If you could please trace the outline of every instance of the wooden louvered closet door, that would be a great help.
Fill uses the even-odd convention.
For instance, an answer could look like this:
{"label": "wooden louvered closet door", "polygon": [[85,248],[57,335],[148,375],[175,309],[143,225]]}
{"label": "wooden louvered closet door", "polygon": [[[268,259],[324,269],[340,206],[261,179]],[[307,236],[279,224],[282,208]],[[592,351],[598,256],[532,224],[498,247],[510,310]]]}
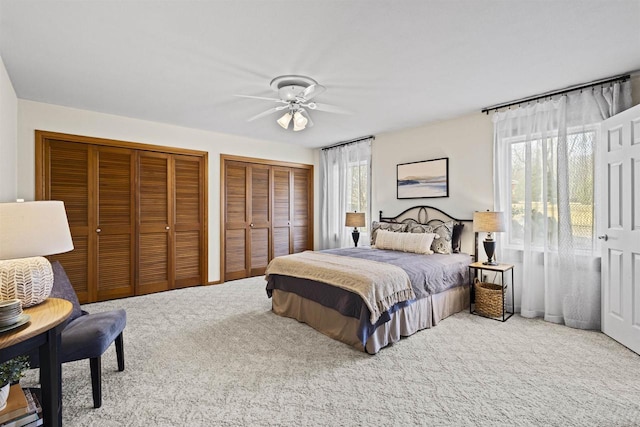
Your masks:
{"label": "wooden louvered closet door", "polygon": [[222,257],[225,281],[234,280],[264,274],[268,264],[274,257],[307,250],[313,248],[312,229],[312,167],[300,168],[285,166],[283,162],[273,162],[256,160],[250,162],[238,160],[222,155],[221,160],[223,201],[222,205],[223,237],[224,247]]}
{"label": "wooden louvered closet door", "polygon": [[293,174],[290,168],[275,167],[272,169],[273,175],[273,257],[290,254],[293,250],[293,241],[291,231],[291,220],[293,212],[293,207],[291,194]]}
{"label": "wooden louvered closet door", "polygon": [[97,172],[96,192],[97,196],[96,213],[96,251],[95,256],[97,276],[97,300],[103,300],[134,295],[134,250],[135,246],[134,197],[134,152],[128,149],[107,147],[95,147],[95,161]]}
{"label": "wooden louvered closet door", "polygon": [[163,153],[139,152],[138,158],[138,270],[136,291],[137,295],[161,291],[170,289],[173,281],[173,255],[171,226],[173,223],[171,202],[173,198],[171,156]]}
{"label": "wooden louvered closet door", "polygon": [[36,131],[36,199],[41,200],[63,200],[66,208],[74,245],[74,251],[49,257],[52,261],[59,260],[65,269],[81,303],[92,302],[202,284],[206,282],[207,261],[206,234],[207,227],[206,188],[207,161],[205,152],[178,149],[174,152],[165,151],[163,147],[40,131]]}
{"label": "wooden louvered closet door", "polygon": [[202,256],[205,227],[204,194],[205,170],[203,161],[201,157],[174,155],[173,159],[174,165],[174,183],[175,193],[173,206],[174,216],[173,236],[175,250],[174,254],[175,276],[174,287],[179,288],[201,284],[206,280],[202,275],[204,260]]}
{"label": "wooden louvered closet door", "polygon": [[254,276],[264,274],[268,263],[271,259],[270,252],[271,224],[271,171],[269,166],[253,165],[250,169],[250,204],[249,243],[248,245],[250,256],[249,276]]}
{"label": "wooden louvered closet door", "polygon": [[93,158],[93,148],[86,144],[52,140],[48,145],[44,154],[45,160],[45,173],[50,179],[45,188],[44,200],[60,200],[64,202],[74,246],[74,251],[47,257],[53,262],[57,260],[62,264],[81,302],[96,301],[97,296],[94,277],[95,273],[94,263],[92,258],[94,251],[89,249],[95,245],[95,214],[90,208],[93,204],[94,195],[93,188],[90,192],[89,160]]}
{"label": "wooden louvered closet door", "polygon": [[248,242],[247,231],[249,223],[249,206],[247,202],[249,183],[247,176],[250,165],[236,162],[227,162],[224,167],[225,197],[226,202],[224,208],[225,246],[225,260],[224,269],[225,273],[224,280],[233,280],[248,277],[247,264],[247,258]]}
{"label": "wooden louvered closet door", "polygon": [[309,249],[313,249],[312,234],[313,230],[312,221],[312,197],[311,182],[312,178],[308,169],[300,169],[296,168],[292,169],[293,175],[293,224],[292,228],[293,240],[293,248],[292,253],[298,253]]}

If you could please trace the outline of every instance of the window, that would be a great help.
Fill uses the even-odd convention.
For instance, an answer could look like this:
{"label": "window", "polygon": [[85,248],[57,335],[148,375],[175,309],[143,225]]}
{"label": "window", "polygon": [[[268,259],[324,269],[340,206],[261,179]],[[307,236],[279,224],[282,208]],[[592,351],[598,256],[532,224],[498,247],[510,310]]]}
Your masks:
{"label": "window", "polygon": [[371,221],[370,214],[370,207],[371,181],[370,177],[371,157],[371,142],[374,138],[367,138],[359,141],[321,150],[320,157],[320,183],[321,187],[320,202],[320,248],[326,249],[353,245],[351,233],[352,229],[345,226],[345,213],[350,212],[364,212],[367,226],[359,228],[361,241],[366,241],[368,237],[368,225]]}
{"label": "window", "polygon": [[[527,186],[530,186],[531,231],[532,247],[558,248],[558,166],[557,151],[558,137],[554,137],[526,140],[516,138],[509,142],[510,176],[511,188],[508,205],[511,228],[509,235],[509,245],[515,247],[522,246],[524,242],[525,217]],[[596,138],[596,128],[567,134],[568,168],[568,189],[571,233],[574,247],[579,250],[593,250],[595,243],[595,224],[594,205]]]}

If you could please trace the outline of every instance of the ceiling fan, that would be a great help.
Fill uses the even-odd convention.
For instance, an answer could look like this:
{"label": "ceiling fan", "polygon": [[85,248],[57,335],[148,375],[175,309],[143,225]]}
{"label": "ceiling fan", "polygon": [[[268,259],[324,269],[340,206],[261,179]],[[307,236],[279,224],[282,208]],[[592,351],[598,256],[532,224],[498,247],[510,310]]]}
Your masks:
{"label": "ceiling fan", "polygon": [[279,98],[275,98],[237,94],[234,96],[271,101],[280,104],[250,118],[246,121],[252,121],[266,116],[276,112],[285,110],[285,114],[276,121],[283,129],[288,129],[290,122],[293,122],[293,131],[299,131],[313,126],[313,122],[307,110],[315,110],[333,113],[344,114],[351,114],[346,110],[332,105],[317,103],[310,100],[324,92],[326,88],[318,83],[313,79],[309,77],[297,75],[285,75],[274,78],[269,85],[274,91],[278,92]]}

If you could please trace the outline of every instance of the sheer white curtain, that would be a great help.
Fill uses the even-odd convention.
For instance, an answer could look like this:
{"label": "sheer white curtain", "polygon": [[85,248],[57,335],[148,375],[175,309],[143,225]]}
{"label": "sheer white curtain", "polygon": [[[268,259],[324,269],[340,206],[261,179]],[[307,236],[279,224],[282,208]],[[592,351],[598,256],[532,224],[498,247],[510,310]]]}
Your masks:
{"label": "sheer white curtain", "polygon": [[586,329],[600,329],[600,257],[596,234],[598,164],[599,122],[631,106],[630,83],[617,83],[610,87],[585,90],[564,95],[558,98],[494,114],[494,202],[496,210],[505,212],[510,221],[508,231],[499,236],[499,259],[516,265],[521,271],[520,288],[520,295],[516,292],[516,307],[524,317],[543,317],[548,321]]}
{"label": "sheer white curtain", "polygon": [[[368,138],[360,141],[322,150],[320,156],[320,222],[319,226],[320,238],[320,249],[354,246],[351,235],[352,229],[345,226],[345,218],[346,212],[364,212],[367,224],[371,224],[370,207],[371,183],[370,177],[371,157],[371,143],[374,138]],[[368,242],[368,226],[360,229],[360,245]]]}

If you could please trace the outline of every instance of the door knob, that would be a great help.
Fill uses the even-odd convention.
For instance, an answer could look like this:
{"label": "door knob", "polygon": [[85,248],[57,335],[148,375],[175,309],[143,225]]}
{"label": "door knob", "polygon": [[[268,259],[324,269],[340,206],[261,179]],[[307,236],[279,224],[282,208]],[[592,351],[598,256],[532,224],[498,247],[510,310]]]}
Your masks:
{"label": "door knob", "polygon": [[608,242],[608,236],[609,235],[606,234],[598,236],[598,239],[603,240],[606,242],[607,240]]}
{"label": "door knob", "polygon": [[254,227],[254,224],[252,223],[251,222],[250,227]]}
{"label": "door knob", "polygon": [[100,233],[101,231],[100,227],[99,229],[98,227],[96,230],[97,233]]}
{"label": "door knob", "polygon": [[166,230],[170,230],[170,227],[168,226],[165,227]]}

